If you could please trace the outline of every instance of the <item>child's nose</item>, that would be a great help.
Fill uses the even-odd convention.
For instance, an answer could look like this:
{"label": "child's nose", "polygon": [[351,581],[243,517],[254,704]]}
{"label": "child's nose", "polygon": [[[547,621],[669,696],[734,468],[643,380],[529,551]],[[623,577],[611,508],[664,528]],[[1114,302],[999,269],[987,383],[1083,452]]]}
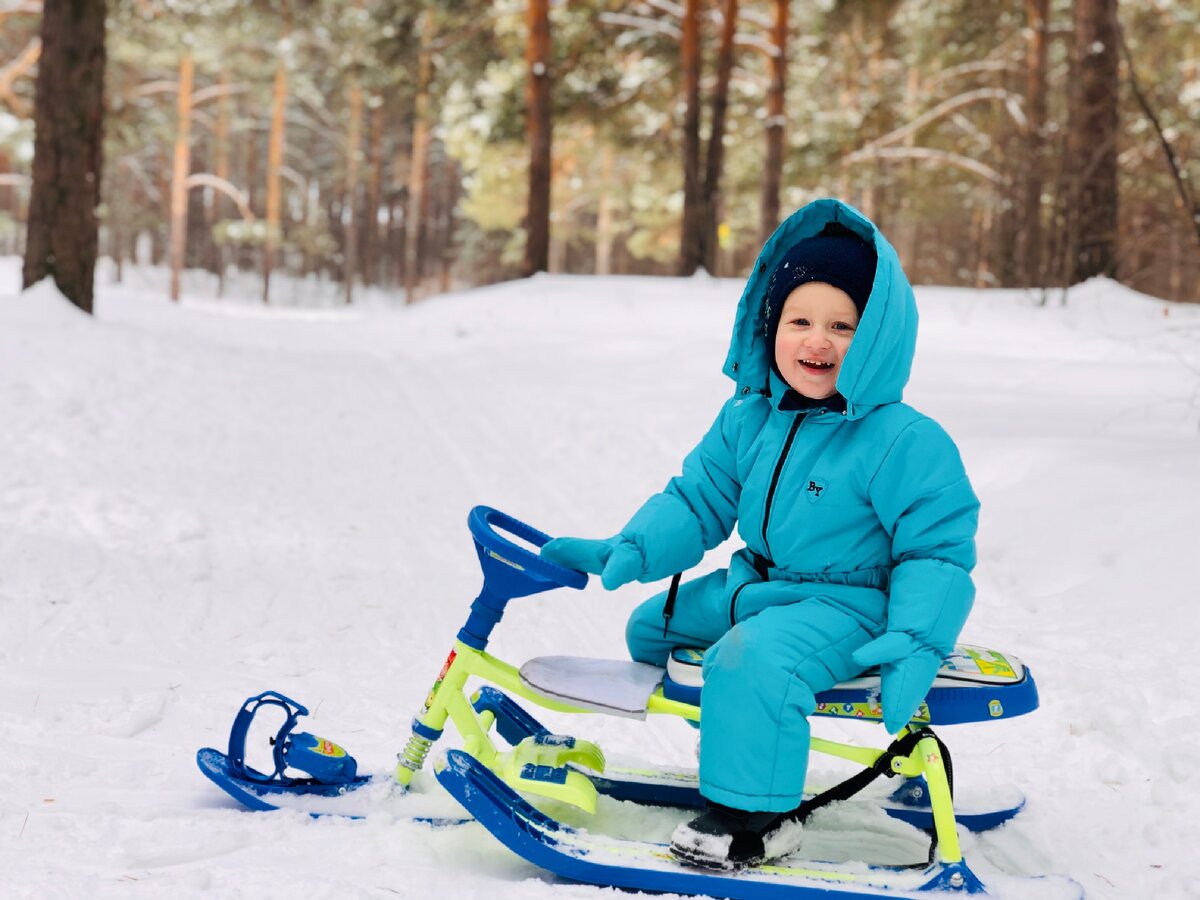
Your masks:
{"label": "child's nose", "polygon": [[827,335],[819,332],[810,332],[804,336],[804,341],[807,346],[816,347],[826,347],[831,346],[831,342]]}

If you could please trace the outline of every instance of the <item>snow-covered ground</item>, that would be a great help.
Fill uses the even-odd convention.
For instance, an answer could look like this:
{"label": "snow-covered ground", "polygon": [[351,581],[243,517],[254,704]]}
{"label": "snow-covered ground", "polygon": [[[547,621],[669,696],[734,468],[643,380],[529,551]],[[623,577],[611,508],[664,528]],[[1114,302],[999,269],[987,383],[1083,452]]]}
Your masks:
{"label": "snow-covered ground", "polygon": [[[368,770],[389,768],[475,594],[479,577],[464,518],[475,503],[494,505],[551,533],[606,536],[668,478],[731,389],[720,371],[740,285],[734,281],[545,277],[438,298],[407,309],[379,293],[349,309],[192,298],[170,305],[158,273],[133,272],[126,286],[102,285],[94,319],[77,312],[45,285],[18,295],[19,260],[0,260],[0,886],[0,897],[317,897],[594,898],[615,893],[556,881],[511,855],[475,824],[439,830],[384,814],[359,822],[240,812],[195,769],[196,748],[222,745],[242,699],[270,687],[305,702],[315,713],[305,726],[345,744]],[[1042,308],[1022,292],[921,288],[922,341],[907,400],[939,419],[959,443],[983,505],[977,604],[964,638],[1020,654],[1037,674],[1044,706],[1032,717],[947,729],[961,795],[1020,787],[1029,807],[999,832],[963,840],[978,873],[1070,873],[1093,898],[1200,897],[1193,860],[1200,791],[1193,755],[1200,738],[1192,663],[1199,615],[1193,578],[1200,535],[1200,309],[1168,305],[1100,280]],[[624,617],[648,590],[636,584],[609,595],[593,584],[585,593],[555,592],[515,603],[489,649],[511,662],[546,653],[622,657]],[[550,726],[597,739],[612,754],[683,765],[692,762],[694,732],[683,722],[544,715]],[[595,827],[662,836],[678,816],[603,805]],[[862,738],[868,726],[820,722],[817,733]],[[835,778],[838,764],[816,758],[814,777]]]}

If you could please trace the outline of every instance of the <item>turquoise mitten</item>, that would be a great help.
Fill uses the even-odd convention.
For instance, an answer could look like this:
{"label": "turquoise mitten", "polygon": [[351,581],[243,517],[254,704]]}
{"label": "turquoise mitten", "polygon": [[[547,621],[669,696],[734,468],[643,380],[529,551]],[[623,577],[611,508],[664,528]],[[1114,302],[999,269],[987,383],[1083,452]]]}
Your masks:
{"label": "turquoise mitten", "polygon": [[638,578],[644,568],[644,558],[636,544],[619,536],[602,540],[567,537],[553,538],[541,548],[540,555],[550,561],[569,568],[600,575],[603,587],[608,590],[613,590]]}
{"label": "turquoise mitten", "polygon": [[853,653],[854,662],[865,667],[881,666],[881,683],[884,724],[889,734],[896,734],[910,722],[919,706],[924,700],[943,661],[943,655],[904,632],[888,632]]}

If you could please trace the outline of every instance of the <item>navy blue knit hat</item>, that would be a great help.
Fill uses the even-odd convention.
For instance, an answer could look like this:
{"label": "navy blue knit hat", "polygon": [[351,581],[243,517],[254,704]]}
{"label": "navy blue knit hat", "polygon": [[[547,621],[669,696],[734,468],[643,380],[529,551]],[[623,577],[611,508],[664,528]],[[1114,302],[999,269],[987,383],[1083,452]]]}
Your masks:
{"label": "navy blue knit hat", "polygon": [[811,282],[827,283],[844,291],[853,302],[861,318],[871,292],[877,264],[877,255],[873,247],[852,231],[839,223],[830,222],[819,235],[800,241],[787,251],[768,283],[765,305],[765,333],[769,353],[773,346],[783,306],[789,294],[799,286]]}

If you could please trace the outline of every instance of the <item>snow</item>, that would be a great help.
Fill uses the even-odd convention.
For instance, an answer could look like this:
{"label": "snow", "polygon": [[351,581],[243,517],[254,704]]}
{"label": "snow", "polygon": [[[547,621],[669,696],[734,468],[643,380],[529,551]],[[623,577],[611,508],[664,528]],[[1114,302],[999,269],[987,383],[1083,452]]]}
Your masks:
{"label": "snow", "polygon": [[[607,535],[670,476],[731,389],[720,372],[740,284],[732,281],[548,276],[441,297],[410,308],[379,292],[348,308],[305,301],[265,309],[250,296],[217,301],[195,286],[180,306],[166,302],[162,275],[132,269],[126,286],[102,282],[94,319],[77,312],[46,283],[18,295],[19,259],[0,260],[0,703],[6,739],[0,758],[0,894],[6,897],[222,896],[592,898],[616,893],[556,881],[511,855],[474,824],[436,830],[385,811],[360,823],[241,812],[197,772],[193,756],[200,746],[223,746],[236,708],[248,695],[274,688],[310,706],[304,727],[345,744],[366,771],[388,770],[478,588],[478,569],[464,523],[468,509],[486,502],[553,534]],[[1074,289],[1066,305],[1020,292],[919,288],[923,334],[908,400],[938,418],[959,443],[983,505],[977,604],[963,639],[1016,653],[1036,672],[1044,705],[1032,717],[945,729],[963,799],[1022,789],[1029,807],[997,833],[962,838],[977,874],[1069,873],[1095,898],[1200,897],[1190,862],[1200,786],[1190,754],[1200,737],[1191,665],[1198,615],[1191,575],[1200,518],[1200,308],[1165,304],[1101,279]],[[609,595],[596,585],[515,601],[489,649],[513,663],[548,653],[623,658],[623,620],[649,589],[634,584]],[[539,714],[553,728],[596,740],[613,756],[692,766],[696,733],[681,721]],[[842,808],[813,823],[814,848],[842,833],[919,857],[922,837],[867,810]],[[590,827],[608,834],[666,839],[683,815],[604,802]],[[819,720],[819,735],[875,740],[867,726]],[[423,811],[456,812],[429,777],[421,779]],[[815,757],[814,778],[844,776],[837,762]],[[711,553],[705,567],[722,565],[729,547]]]}

